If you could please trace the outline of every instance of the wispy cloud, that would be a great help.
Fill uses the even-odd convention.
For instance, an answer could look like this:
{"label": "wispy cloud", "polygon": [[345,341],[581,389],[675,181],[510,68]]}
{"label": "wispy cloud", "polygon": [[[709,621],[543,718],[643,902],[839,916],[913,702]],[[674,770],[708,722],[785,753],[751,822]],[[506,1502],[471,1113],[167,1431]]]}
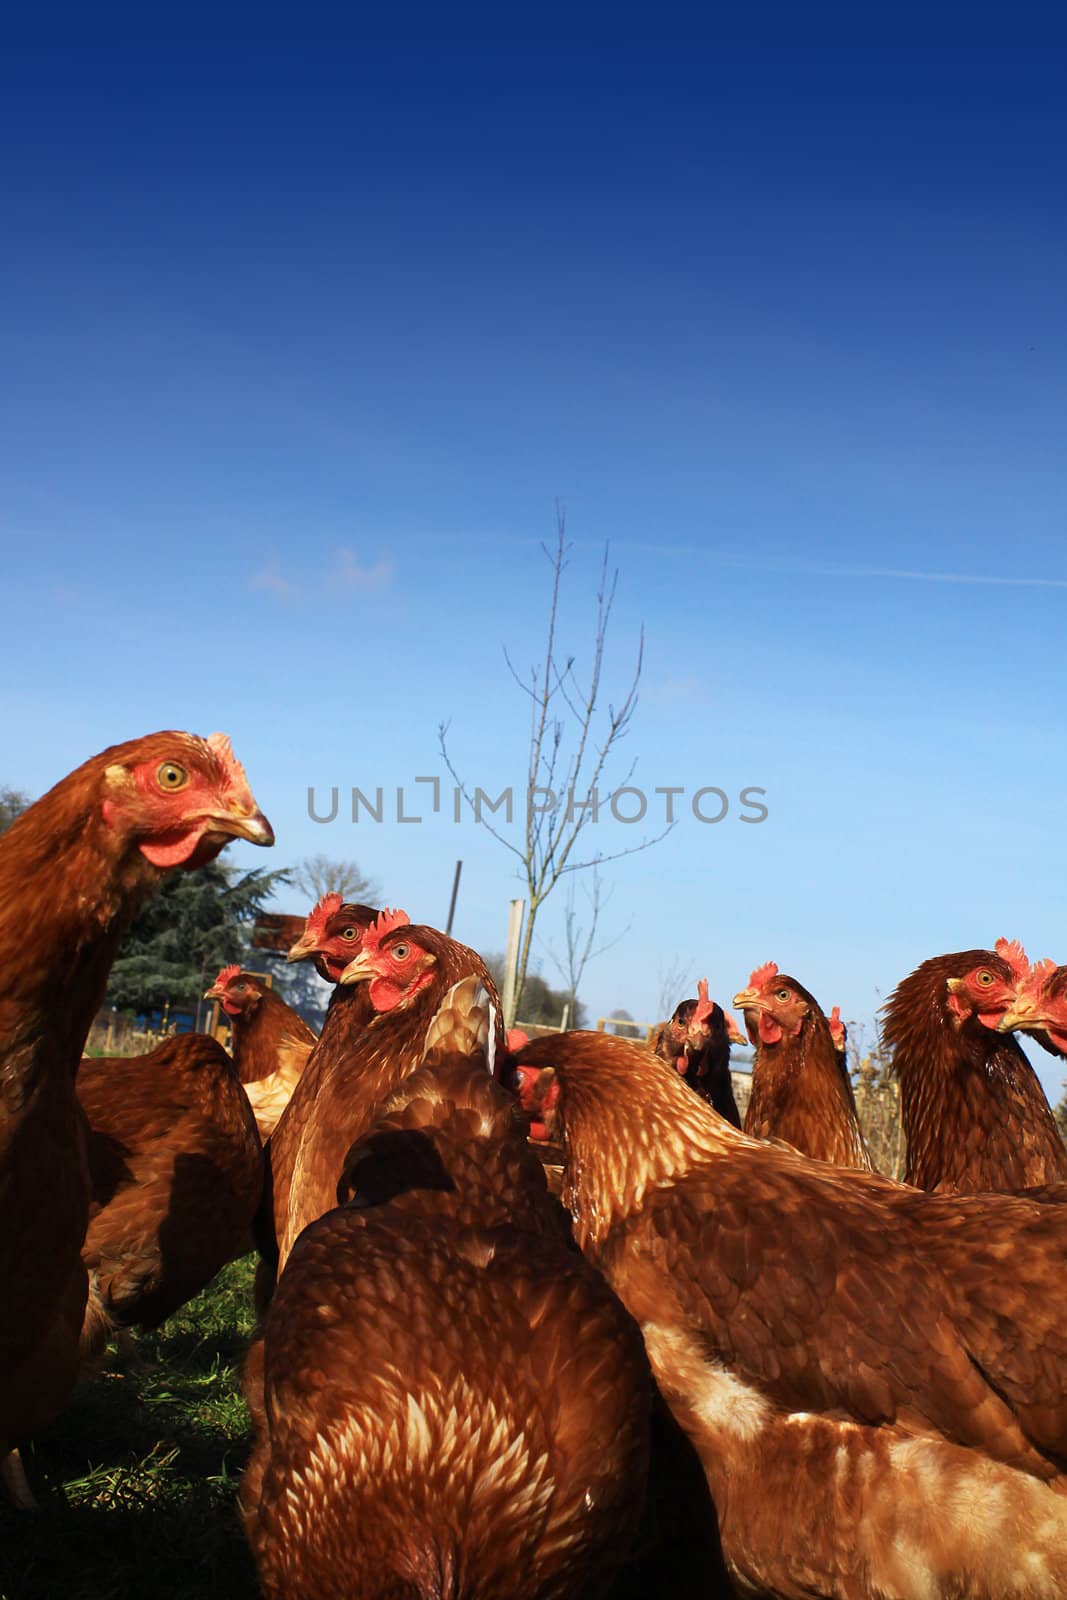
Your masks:
{"label": "wispy cloud", "polygon": [[249,581],[249,588],[253,591],[267,592],[282,600],[290,602],[300,598],[300,587],[274,569],[267,569],[253,575]]}
{"label": "wispy cloud", "polygon": [[334,581],[349,590],[363,593],[379,591],[389,586],[392,580],[395,565],[391,558],[381,558],[372,565],[365,566],[359,560],[355,552],[343,546],[338,552],[334,572]]}
{"label": "wispy cloud", "polygon": [[993,586],[1039,588],[1067,588],[1067,579],[1048,576],[1030,576],[965,573],[947,573],[883,567],[847,566],[798,566],[783,566],[783,570],[806,571],[816,575],[867,578],[880,578],[931,583],[984,585]]}
{"label": "wispy cloud", "polygon": [[248,587],[251,591],[269,594],[278,600],[289,604],[318,599],[324,595],[342,592],[367,594],[381,591],[391,584],[396,564],[389,556],[381,557],[372,564],[363,564],[353,549],[342,547],[336,551],[333,563],[325,567],[302,571],[298,578],[290,577],[273,564],[257,572],[249,579]]}

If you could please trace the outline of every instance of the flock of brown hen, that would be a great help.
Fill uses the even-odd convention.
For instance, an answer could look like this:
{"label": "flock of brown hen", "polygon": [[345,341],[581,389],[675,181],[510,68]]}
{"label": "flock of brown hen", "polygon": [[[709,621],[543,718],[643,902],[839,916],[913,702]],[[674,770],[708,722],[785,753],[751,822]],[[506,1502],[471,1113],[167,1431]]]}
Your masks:
{"label": "flock of brown hen", "polygon": [[857,1119],[839,1016],[768,962],[734,998],[756,1053],[743,1129],[730,1083],[730,1042],[745,1035],[702,985],[659,1029],[651,1047],[596,1032],[505,1038],[494,983],[479,955],[406,915],[324,897],[291,950],[336,987],[319,1037],[255,976],[229,965],[209,990],[232,1024],[232,1054],[201,1034],[171,1038],[144,1059],[81,1058],[124,929],[167,872],[203,866],[231,839],[274,842],[228,739],[167,732],[113,747],[69,774],[0,838],[0,1467],[7,1495],[33,1506],[17,1448],[46,1425],[108,1342],[157,1326],[255,1242],[258,1327],[243,1372],[256,1437],[239,1504],[264,1595],[292,1600],[578,1600],[737,1595],[884,1600],[994,1600],[1067,1595],[1067,1338],[1059,1300],[1067,1261],[1067,1154],[1017,1031],[1067,1055],[1067,972],[1008,943],[927,960],[892,994],[885,1013],[907,1144],[905,1183],[875,1173]]}

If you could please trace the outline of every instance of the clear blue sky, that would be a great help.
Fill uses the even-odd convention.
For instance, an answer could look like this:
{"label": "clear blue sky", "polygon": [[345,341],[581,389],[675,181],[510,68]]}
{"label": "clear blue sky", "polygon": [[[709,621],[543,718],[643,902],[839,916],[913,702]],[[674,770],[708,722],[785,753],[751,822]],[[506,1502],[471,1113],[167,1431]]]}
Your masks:
{"label": "clear blue sky", "polygon": [[[305,815],[308,784],[392,788],[441,769],[435,727],[447,718],[466,773],[492,791],[524,781],[526,710],[502,666],[503,641],[522,665],[539,659],[549,576],[538,547],[562,498],[575,544],[564,613],[564,644],[586,661],[590,601],[603,540],[621,569],[607,680],[618,685],[644,622],[646,670],[628,749],[640,783],[767,789],[764,825],[682,823],[665,842],[614,867],[606,933],[630,930],[583,984],[588,1008],[656,1015],[662,968],[678,959],[725,1000],[769,957],[859,1020],[924,956],[1014,935],[1034,954],[1067,959],[1062,865],[1065,333],[1063,46],[1012,14],[1016,37],[897,17],[898,39],[837,17],[754,26],[710,18],[701,31],[669,11],[559,18],[543,11],[349,24],[319,15],[72,19],[51,42],[8,34],[1,80],[0,523],[5,591],[2,780],[36,793],[102,745],[165,725],[229,731],[278,834],[277,865],[317,850],[358,859],[416,919],[443,920],[456,856],[466,861],[457,933],[485,950],[503,945],[511,859],[469,824],[315,826]],[[594,842],[610,852],[635,831],[603,825]],[[562,894],[542,926],[558,940]]]}

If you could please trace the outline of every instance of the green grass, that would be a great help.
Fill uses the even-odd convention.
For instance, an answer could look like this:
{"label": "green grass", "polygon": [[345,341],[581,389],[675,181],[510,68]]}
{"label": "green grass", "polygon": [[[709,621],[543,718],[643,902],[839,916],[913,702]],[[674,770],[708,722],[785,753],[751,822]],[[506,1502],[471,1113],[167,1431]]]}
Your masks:
{"label": "green grass", "polygon": [[230,1265],[205,1292],[155,1333],[138,1340],[142,1357],[159,1365],[144,1376],[123,1370],[117,1360],[101,1377],[80,1384],[62,1416],[23,1456],[40,1509],[35,1515],[0,1506],[0,1600],[208,1600],[254,1600],[258,1590],[236,1512],[236,1493],[252,1436],[239,1384],[239,1366],[252,1330],[251,1292],[253,1257]]}

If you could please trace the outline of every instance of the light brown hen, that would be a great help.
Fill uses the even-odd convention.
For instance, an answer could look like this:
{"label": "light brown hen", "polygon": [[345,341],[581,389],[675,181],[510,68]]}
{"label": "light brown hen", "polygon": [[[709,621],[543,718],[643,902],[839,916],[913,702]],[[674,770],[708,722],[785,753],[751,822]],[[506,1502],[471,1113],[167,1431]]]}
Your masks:
{"label": "light brown hen", "polygon": [[713,1114],[651,1053],[625,1040],[580,1034],[537,1042],[561,1081],[566,1151],[565,1201],[576,1220],[577,1237],[640,1324],[661,1391],[702,1457],[721,1523],[724,1551],[741,1586],[785,1597],[832,1596],[839,1600],[919,1600],[948,1594],[978,1600],[1048,1600],[1067,1591],[1067,1339],[1062,1316],[1062,1287],[1067,1269],[1067,1207],[1003,1195],[931,1196],[864,1172],[834,1168],[739,1133]]}

